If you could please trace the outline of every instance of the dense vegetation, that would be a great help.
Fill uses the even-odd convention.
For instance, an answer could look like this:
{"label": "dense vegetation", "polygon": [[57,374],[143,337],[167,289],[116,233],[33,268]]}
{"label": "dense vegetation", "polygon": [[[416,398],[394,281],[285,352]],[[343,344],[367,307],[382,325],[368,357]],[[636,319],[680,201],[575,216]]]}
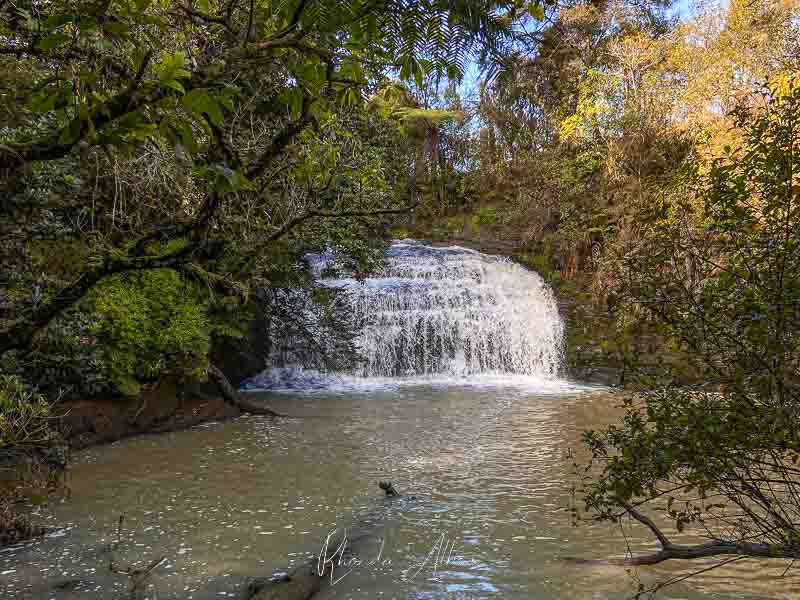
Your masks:
{"label": "dense vegetation", "polygon": [[[659,352],[678,357],[679,372],[638,370],[641,393],[630,400],[623,424],[586,437],[603,469],[585,484],[586,505],[602,518],[632,517],[653,530],[663,549],[634,563],[712,556],[800,558],[798,351],[800,276],[800,4],[795,0],[735,0],[682,13],[669,0],[572,2],[237,0],[185,2],[0,2],[0,192],[3,272],[0,281],[1,368],[18,401],[34,381],[49,395],[133,395],[167,375],[200,379],[220,373],[209,358],[221,340],[242,336],[254,318],[268,323],[268,332],[307,339],[321,365],[349,359],[350,324],[332,312],[331,294],[315,289],[305,254],[330,250],[340,268],[361,277],[377,266],[389,235],[496,238],[567,293],[587,294],[608,323],[606,340],[626,366],[637,366],[642,331],[656,337]],[[646,509],[709,538],[705,545],[674,545]],[[464,72],[482,66],[475,94],[465,93]],[[318,305],[309,322],[299,322],[296,304]],[[704,385],[674,387],[689,374]]]}
{"label": "dense vegetation", "polygon": [[0,36],[3,79],[0,160],[3,195],[3,369],[45,384],[53,394],[137,393],[142,385],[171,372],[202,376],[213,338],[240,335],[252,315],[256,289],[308,285],[302,257],[310,251],[334,250],[342,267],[360,275],[377,263],[388,216],[409,210],[416,201],[407,183],[415,143],[408,129],[449,119],[449,113],[420,111],[390,78],[422,79],[424,73],[457,79],[478,41],[483,53],[499,52],[517,7],[512,3],[299,2],[254,3],[232,1],[191,6],[164,2],[111,2],[3,3]]}
{"label": "dense vegetation", "polygon": [[[490,104],[508,110],[507,92],[534,93],[542,110],[530,112],[535,120],[550,119],[553,128],[520,126],[513,116],[502,134],[508,146],[536,131],[540,136],[526,150],[552,167],[543,180],[512,192],[518,195],[547,190],[547,201],[522,202],[539,243],[544,262],[555,262],[561,278],[586,280],[597,301],[611,311],[617,337],[623,332],[659,331],[666,351],[683,356],[683,374],[688,364],[704,385],[686,388],[659,384],[647,375],[639,381],[647,391],[628,400],[624,422],[603,432],[588,432],[586,440],[603,471],[585,481],[586,505],[603,518],[617,519],[626,514],[651,529],[662,547],[656,554],[631,558],[633,564],[721,556],[720,564],[745,557],[797,558],[800,554],[797,462],[799,457],[798,378],[800,196],[800,78],[798,74],[798,4],[789,2],[732,2],[724,8],[711,7],[685,22],[675,23],[655,5],[648,19],[635,12],[612,28],[607,24],[615,11],[582,8],[562,14],[563,24],[585,51],[547,63],[541,53],[530,67],[531,75],[497,87]],[[681,532],[690,523],[695,543],[681,545],[665,534],[662,524],[671,523]],[[563,77],[564,69],[579,66],[576,78]],[[547,104],[541,90],[554,91],[554,104]]]}
{"label": "dense vegetation", "polygon": [[[632,564],[721,556],[721,563],[746,557],[800,557],[798,380],[800,185],[800,3],[787,1],[741,2],[697,5],[693,13],[679,14],[671,2],[562,3],[518,36],[514,55],[493,78],[481,82],[477,97],[457,98],[452,88],[439,96],[431,82],[429,105],[463,110],[469,122],[451,123],[439,133],[430,189],[423,190],[430,217],[416,229],[434,237],[498,243],[547,276],[564,298],[577,295],[606,325],[593,341],[617,357],[629,383],[644,391],[628,399],[624,422],[605,431],[587,432],[586,441],[601,472],[592,469],[583,486],[587,506],[595,516],[616,520],[627,514],[652,530],[662,547],[658,553],[630,558]],[[681,533],[689,523],[696,545],[679,545],[662,532],[670,521]]]}
{"label": "dense vegetation", "polygon": [[[208,360],[216,346],[243,334],[258,315],[282,335],[298,334],[346,359],[349,333],[334,325],[329,295],[315,292],[305,254],[331,250],[339,268],[360,276],[378,264],[391,216],[410,211],[417,200],[408,185],[415,145],[410,129],[452,118],[449,113],[421,111],[400,83],[430,74],[457,79],[469,61],[502,52],[510,25],[525,8],[512,2],[473,2],[201,0],[197,3],[138,0],[37,2],[0,1],[0,263],[0,368],[25,390],[35,385],[53,401],[78,396],[135,396],[166,377],[215,380],[226,398],[237,401],[223,371]],[[309,323],[303,322],[297,299],[321,305]],[[24,413],[27,394],[8,396]]]}

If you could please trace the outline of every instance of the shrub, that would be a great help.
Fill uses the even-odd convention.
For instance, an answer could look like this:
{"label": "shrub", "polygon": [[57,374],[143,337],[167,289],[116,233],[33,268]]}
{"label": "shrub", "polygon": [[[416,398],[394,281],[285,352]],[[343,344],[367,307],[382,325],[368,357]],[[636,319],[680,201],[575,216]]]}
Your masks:
{"label": "shrub", "polygon": [[110,347],[111,378],[116,388],[125,395],[135,395],[140,391],[141,383],[155,380],[170,369],[197,372],[204,371],[210,343],[211,329],[208,316],[208,297],[198,285],[187,281],[179,274],[168,268],[115,276],[104,282],[93,292],[94,307],[104,318],[98,328],[98,334]]}
{"label": "shrub", "polygon": [[7,453],[12,451],[41,449],[50,447],[57,437],[51,426],[51,407],[42,395],[26,390],[16,377],[4,375],[0,377],[0,452]]}
{"label": "shrub", "polygon": [[61,481],[60,477],[66,462],[66,457],[60,444],[60,437],[52,426],[51,407],[42,395],[27,390],[16,377],[4,375],[0,377],[0,546],[36,534],[36,529],[31,526],[27,516],[17,509],[21,501],[47,497],[48,493]]}

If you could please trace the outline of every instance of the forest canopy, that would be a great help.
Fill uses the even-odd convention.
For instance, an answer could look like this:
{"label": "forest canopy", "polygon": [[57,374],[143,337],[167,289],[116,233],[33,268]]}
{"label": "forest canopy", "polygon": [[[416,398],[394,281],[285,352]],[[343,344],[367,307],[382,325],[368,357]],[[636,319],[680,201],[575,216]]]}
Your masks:
{"label": "forest canopy", "polygon": [[469,62],[502,55],[515,20],[527,7],[516,2],[272,1],[112,2],[0,2],[0,112],[0,169],[3,211],[3,370],[43,379],[56,392],[136,394],[141,385],[173,372],[203,375],[212,338],[241,335],[255,311],[254,292],[269,287],[296,287],[309,283],[301,258],[310,251],[335,250],[341,265],[359,275],[375,265],[387,231],[388,217],[410,211],[417,201],[407,184],[413,140],[407,131],[409,118],[432,127],[448,116],[401,105],[411,97],[381,92],[399,81],[420,81],[427,75],[458,80]]}
{"label": "forest canopy", "polygon": [[[628,399],[622,424],[586,434],[586,442],[598,467],[582,484],[587,508],[601,520],[631,517],[651,530],[662,546],[656,554],[630,559],[639,564],[717,556],[800,558],[798,343],[800,328],[800,2],[796,0],[734,0],[686,5],[668,0],[524,1],[454,0],[162,0],[0,0],[0,363],[8,404],[30,397],[46,413],[42,392],[52,401],[68,396],[134,397],[166,377],[216,379],[225,391],[232,387],[213,359],[228,340],[244,337],[254,321],[271,333],[264,354],[297,357],[321,367],[340,367],[353,359],[354,324],[336,310],[332,292],[316,289],[307,254],[330,252],[336,269],[361,279],[375,270],[392,235],[435,239],[490,238],[545,277],[566,298],[572,293],[610,324],[599,344],[618,359],[627,382],[645,391]],[[702,531],[704,543],[682,546],[663,533],[661,522]],[[656,346],[658,370],[642,364],[644,339]],[[281,347],[280,336],[306,339],[301,349]]]}

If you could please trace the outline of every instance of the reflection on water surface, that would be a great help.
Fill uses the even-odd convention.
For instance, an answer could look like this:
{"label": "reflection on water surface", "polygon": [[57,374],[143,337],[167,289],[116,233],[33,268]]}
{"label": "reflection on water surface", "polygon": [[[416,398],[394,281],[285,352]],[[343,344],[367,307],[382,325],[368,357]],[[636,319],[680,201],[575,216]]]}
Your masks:
{"label": "reflection on water surface", "polygon": [[[581,430],[610,422],[619,414],[618,401],[608,393],[535,392],[509,388],[442,388],[410,386],[359,394],[275,395],[268,399],[279,411],[300,417],[273,421],[252,416],[182,432],[132,439],[80,453],[70,474],[72,497],[41,512],[41,521],[68,526],[62,535],[0,552],[1,598],[112,598],[111,590],[124,591],[125,578],[108,574],[109,544],[114,541],[119,513],[126,514],[120,563],[147,562],[162,555],[167,558],[154,581],[160,599],[187,598],[202,600],[238,597],[245,577],[266,575],[319,550],[327,532],[350,523],[382,502],[376,481],[388,478],[419,500],[392,505],[384,521],[382,551],[376,540],[374,564],[358,568],[331,589],[327,598],[525,598],[630,598],[636,589],[636,575],[645,583],[668,578],[686,568],[702,569],[702,562],[627,573],[624,568],[565,560],[569,557],[594,558],[623,554],[626,542],[619,529],[604,523],[572,527],[568,511],[572,470],[568,449],[579,450]],[[786,564],[750,562],[712,572],[662,591],[662,598],[792,598],[800,580],[791,573],[780,579]],[[634,550],[654,548],[646,530],[632,529],[628,541]],[[438,544],[448,549],[436,566],[429,555]]]}

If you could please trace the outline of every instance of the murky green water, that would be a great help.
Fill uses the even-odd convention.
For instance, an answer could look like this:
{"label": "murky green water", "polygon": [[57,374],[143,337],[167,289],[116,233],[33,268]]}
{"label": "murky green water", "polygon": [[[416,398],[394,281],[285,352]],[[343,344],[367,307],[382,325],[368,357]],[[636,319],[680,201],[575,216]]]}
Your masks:
{"label": "murky green water", "polygon": [[[346,526],[383,502],[376,481],[389,478],[418,500],[392,504],[379,531],[384,541],[379,561],[373,556],[330,589],[327,598],[460,598],[630,598],[640,582],[649,584],[710,563],[696,563],[630,571],[623,568],[572,561],[570,557],[591,559],[623,555],[628,543],[634,551],[655,548],[646,531],[628,527],[626,540],[619,528],[604,524],[573,526],[568,511],[573,470],[569,450],[580,448],[580,431],[614,420],[617,400],[606,393],[545,394],[502,388],[479,389],[410,387],[355,395],[271,396],[269,401],[279,410],[302,418],[274,420],[250,417],[182,432],[133,439],[80,453],[70,474],[72,497],[41,512],[40,521],[69,525],[64,534],[0,552],[0,598],[115,598],[125,590],[126,577],[109,573],[108,564],[120,513],[125,515],[121,548],[116,554],[120,565],[145,564],[163,555],[166,561],[157,568],[149,597],[202,599],[239,597],[245,578],[268,575],[307,555],[318,554],[325,536],[334,528]],[[794,598],[800,582],[783,563],[745,561],[664,589],[659,598]],[[443,539],[448,549],[436,565],[432,552]]]}

